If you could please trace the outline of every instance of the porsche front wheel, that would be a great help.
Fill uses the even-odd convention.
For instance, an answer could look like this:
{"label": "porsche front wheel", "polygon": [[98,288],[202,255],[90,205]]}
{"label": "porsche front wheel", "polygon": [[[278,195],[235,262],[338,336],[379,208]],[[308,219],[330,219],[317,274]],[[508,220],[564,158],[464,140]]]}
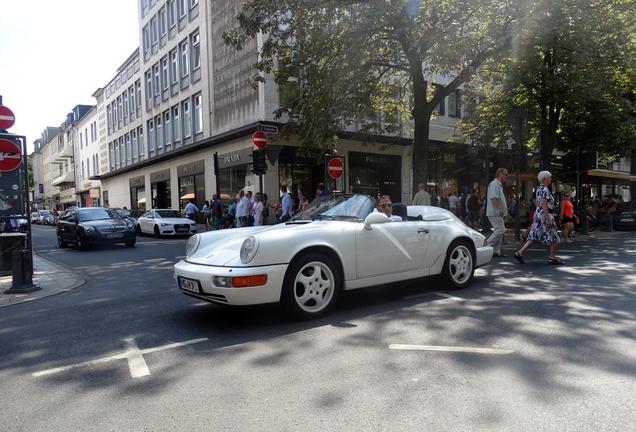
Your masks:
{"label": "porsche front wheel", "polygon": [[282,296],[282,302],[290,313],[294,316],[301,319],[310,319],[325,315],[329,312],[338,299],[341,289],[342,279],[339,271],[331,258],[325,255],[312,253],[303,255],[292,262],[286,275]]}

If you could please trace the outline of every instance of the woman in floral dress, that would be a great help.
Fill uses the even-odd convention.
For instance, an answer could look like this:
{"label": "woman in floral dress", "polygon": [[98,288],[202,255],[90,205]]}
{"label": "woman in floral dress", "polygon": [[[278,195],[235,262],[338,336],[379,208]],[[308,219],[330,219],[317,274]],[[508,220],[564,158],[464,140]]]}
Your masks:
{"label": "woman in floral dress", "polygon": [[552,174],[548,171],[541,171],[538,175],[538,179],[540,184],[536,191],[537,207],[533,218],[533,222],[528,234],[528,239],[521,249],[516,252],[514,256],[520,264],[524,264],[523,253],[536,242],[549,246],[548,264],[555,265],[561,265],[565,263],[556,257],[556,253],[560,238],[557,231],[556,219],[554,214],[555,208],[555,199],[548,187],[551,183],[552,179]]}

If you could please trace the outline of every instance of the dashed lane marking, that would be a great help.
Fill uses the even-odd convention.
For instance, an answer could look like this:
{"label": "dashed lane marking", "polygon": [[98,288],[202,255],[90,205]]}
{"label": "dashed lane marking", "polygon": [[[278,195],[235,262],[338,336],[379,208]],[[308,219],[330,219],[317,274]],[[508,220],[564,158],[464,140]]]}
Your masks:
{"label": "dashed lane marking", "polygon": [[134,339],[130,338],[125,340],[127,351],[118,354],[78,363],[37,372],[32,374],[33,377],[39,377],[52,375],[83,367],[91,366],[110,362],[116,360],[127,359],[132,378],[137,378],[150,375],[150,371],[142,355],[200,343],[210,340],[207,337],[205,338],[199,338],[186,341],[173,343],[161,346],[150,348],[140,350],[137,345]]}
{"label": "dashed lane marking", "polygon": [[514,353],[514,350],[510,350],[494,348],[463,347],[441,346],[423,345],[401,344],[390,344],[388,349],[395,350],[427,351],[446,352],[451,352],[474,353],[481,354],[504,355],[508,355]]}

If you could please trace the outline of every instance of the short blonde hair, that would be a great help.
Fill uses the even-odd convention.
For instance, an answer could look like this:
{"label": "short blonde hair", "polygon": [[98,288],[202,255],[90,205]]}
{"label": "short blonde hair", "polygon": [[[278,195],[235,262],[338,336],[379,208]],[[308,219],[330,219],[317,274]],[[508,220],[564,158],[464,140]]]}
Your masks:
{"label": "short blonde hair", "polygon": [[544,179],[548,177],[552,177],[552,175],[549,171],[545,170],[540,172],[539,172],[537,176],[539,182],[542,183]]}

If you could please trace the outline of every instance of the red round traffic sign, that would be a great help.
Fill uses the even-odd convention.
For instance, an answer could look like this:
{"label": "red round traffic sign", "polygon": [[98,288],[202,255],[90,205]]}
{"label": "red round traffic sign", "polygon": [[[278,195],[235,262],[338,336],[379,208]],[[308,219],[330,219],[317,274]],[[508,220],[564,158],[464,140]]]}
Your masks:
{"label": "red round traffic sign", "polygon": [[267,143],[267,137],[265,133],[261,131],[256,131],[252,136],[253,145],[260,149],[266,147]]}
{"label": "red round traffic sign", "polygon": [[20,147],[16,144],[11,141],[4,139],[0,139],[0,172],[9,172],[14,170],[18,168],[22,161],[22,156]]}
{"label": "red round traffic sign", "polygon": [[14,114],[8,107],[0,105],[0,129],[8,129],[13,126],[15,122],[15,118]]}
{"label": "red round traffic sign", "polygon": [[341,158],[331,158],[327,164],[327,169],[328,173],[331,178],[336,179],[340,178],[343,174],[344,170],[344,166]]}

